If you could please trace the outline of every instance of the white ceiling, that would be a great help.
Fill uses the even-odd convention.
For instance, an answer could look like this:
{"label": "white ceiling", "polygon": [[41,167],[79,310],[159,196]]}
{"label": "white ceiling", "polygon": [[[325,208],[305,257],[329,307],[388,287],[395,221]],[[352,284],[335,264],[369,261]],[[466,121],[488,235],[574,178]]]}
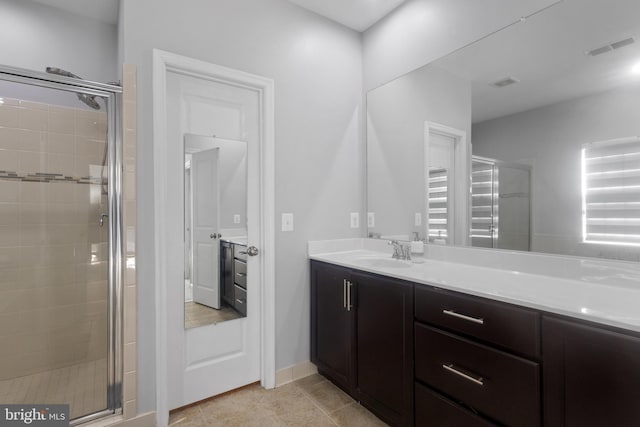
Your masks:
{"label": "white ceiling", "polygon": [[[439,66],[471,80],[473,93],[473,119],[475,123],[603,91],[630,84],[640,84],[640,75],[631,74],[632,66],[640,61],[640,2],[636,0],[564,0],[563,2],[526,20],[435,62]],[[594,57],[585,55],[586,51],[632,36],[637,39],[634,44]],[[519,83],[503,88],[495,88],[489,84],[509,76],[519,79]]]}
{"label": "white ceiling", "polygon": [[321,15],[355,30],[361,32],[365,30],[405,1],[406,0],[289,0],[290,2]]}
{"label": "white ceiling", "polygon": [[32,0],[32,1],[70,12],[106,23],[111,24],[117,24],[118,18],[118,0]]}

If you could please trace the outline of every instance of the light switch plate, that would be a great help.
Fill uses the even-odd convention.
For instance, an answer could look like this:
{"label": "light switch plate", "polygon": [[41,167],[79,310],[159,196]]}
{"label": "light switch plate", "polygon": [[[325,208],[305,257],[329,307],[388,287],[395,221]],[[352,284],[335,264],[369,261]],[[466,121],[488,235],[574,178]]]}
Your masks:
{"label": "light switch plate", "polygon": [[422,225],[422,214],[418,212],[419,213],[415,213],[415,226],[419,226]]}
{"label": "light switch plate", "polygon": [[375,227],[375,213],[373,212],[368,212],[367,217],[367,226],[371,228]]}
{"label": "light switch plate", "polygon": [[359,213],[357,212],[353,212],[351,213],[350,214],[350,224],[351,228],[359,228]]}
{"label": "light switch plate", "polygon": [[240,224],[240,222],[241,218],[239,214],[234,214],[233,219],[233,223],[236,224]]}
{"label": "light switch plate", "polygon": [[289,231],[293,231],[294,227],[293,220],[293,213],[282,213],[282,231],[284,232]]}

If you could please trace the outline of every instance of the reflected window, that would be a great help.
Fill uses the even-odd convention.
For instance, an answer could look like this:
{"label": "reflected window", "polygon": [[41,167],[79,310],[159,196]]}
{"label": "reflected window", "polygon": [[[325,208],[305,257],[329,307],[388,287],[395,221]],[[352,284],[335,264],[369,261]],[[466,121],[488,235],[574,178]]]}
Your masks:
{"label": "reflected window", "polygon": [[583,242],[604,244],[640,246],[640,137],[628,138],[585,144],[582,150],[582,214]]}

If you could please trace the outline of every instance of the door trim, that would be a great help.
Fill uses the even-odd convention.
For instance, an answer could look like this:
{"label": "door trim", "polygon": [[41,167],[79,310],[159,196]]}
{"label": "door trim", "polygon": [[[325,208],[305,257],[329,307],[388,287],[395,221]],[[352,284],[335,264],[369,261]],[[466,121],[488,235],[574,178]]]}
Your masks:
{"label": "door trim", "polygon": [[[453,189],[454,195],[454,211],[455,215],[452,227],[452,235],[448,244],[468,246],[470,226],[469,220],[470,216],[470,182],[471,148],[465,131],[430,121],[425,121],[424,126],[424,175],[423,182],[428,182],[428,161],[430,141],[430,135],[432,132],[450,137],[455,140],[454,147],[454,185]],[[425,218],[425,226],[428,227],[429,216],[427,203],[427,210]],[[426,200],[428,200],[428,187],[425,187],[425,194]]]}
{"label": "door trim", "polygon": [[157,426],[167,425],[169,412],[168,397],[169,377],[167,336],[169,328],[165,314],[168,302],[167,293],[168,285],[167,281],[168,249],[165,231],[169,226],[165,213],[167,202],[164,191],[166,156],[168,141],[164,119],[167,107],[167,73],[171,71],[207,80],[240,86],[259,92],[261,113],[259,157],[260,197],[259,206],[260,235],[258,244],[260,249],[259,274],[262,286],[261,301],[261,328],[260,332],[261,386],[272,389],[275,385],[275,188],[274,143],[274,83],[271,79],[153,48],[153,116],[155,224],[155,275],[156,297],[155,309],[156,331],[156,396]]}

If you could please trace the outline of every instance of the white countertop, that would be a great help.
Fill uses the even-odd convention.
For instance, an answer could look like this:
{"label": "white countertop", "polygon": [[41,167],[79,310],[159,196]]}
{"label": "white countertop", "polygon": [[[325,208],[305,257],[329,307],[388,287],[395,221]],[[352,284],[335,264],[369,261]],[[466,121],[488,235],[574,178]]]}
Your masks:
{"label": "white countertop", "polygon": [[[309,242],[309,258],[351,268],[478,296],[640,332],[640,264],[523,253],[508,254],[515,259],[513,265],[527,265],[524,269],[504,268],[504,251],[491,251],[469,248],[432,248],[428,244],[424,257],[414,257],[409,267],[371,266],[366,259],[391,259],[391,248],[386,246],[386,242],[372,239],[344,239],[344,240]],[[473,256],[475,250],[485,264],[459,262]],[[487,267],[492,264],[490,257],[502,258],[501,268]],[[562,274],[553,274],[563,263],[567,267]]]}

